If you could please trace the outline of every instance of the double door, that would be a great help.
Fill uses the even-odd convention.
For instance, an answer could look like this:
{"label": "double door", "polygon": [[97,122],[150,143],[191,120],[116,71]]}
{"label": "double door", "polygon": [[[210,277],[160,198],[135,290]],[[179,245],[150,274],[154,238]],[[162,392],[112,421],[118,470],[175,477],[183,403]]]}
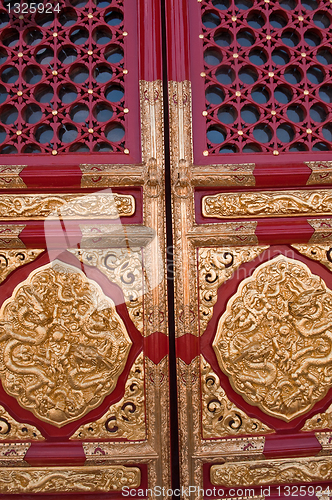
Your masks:
{"label": "double door", "polygon": [[[331,270],[331,142],[328,121],[331,112],[329,74],[329,4],[238,1],[94,1],[59,2],[59,12],[10,12],[2,7],[1,52],[6,58],[0,76],[4,101],[1,105],[0,282],[0,379],[0,491],[4,498],[118,498],[234,498],[327,497],[331,476]],[[302,113],[307,117],[294,127],[291,117]],[[319,48],[303,56],[308,44]]]}

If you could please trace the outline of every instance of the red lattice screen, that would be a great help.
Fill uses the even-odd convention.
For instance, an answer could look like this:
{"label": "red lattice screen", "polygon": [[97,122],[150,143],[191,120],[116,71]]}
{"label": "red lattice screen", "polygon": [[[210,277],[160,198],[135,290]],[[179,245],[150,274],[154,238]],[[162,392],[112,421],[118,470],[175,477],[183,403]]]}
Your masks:
{"label": "red lattice screen", "polygon": [[206,109],[202,114],[206,116],[207,146],[203,156],[214,154],[263,152],[277,155],[284,152],[314,151],[319,152],[330,151],[332,144],[332,52],[331,48],[332,28],[332,0],[283,0],[279,2],[270,0],[203,0],[201,4],[202,10],[202,33],[204,52],[204,72],[200,74],[205,80]]}
{"label": "red lattice screen", "polygon": [[[61,0],[52,2],[52,9],[47,8],[51,3],[32,4],[44,12],[24,13],[21,5],[20,12],[15,13],[13,1],[10,13],[2,6],[0,12],[0,154],[20,153],[46,153],[56,155],[62,153],[108,152],[129,154],[127,139],[128,110],[125,103],[125,81],[128,70],[124,64],[126,32],[124,26],[124,9],[122,0]],[[54,7],[59,3],[59,12],[54,12]]]}

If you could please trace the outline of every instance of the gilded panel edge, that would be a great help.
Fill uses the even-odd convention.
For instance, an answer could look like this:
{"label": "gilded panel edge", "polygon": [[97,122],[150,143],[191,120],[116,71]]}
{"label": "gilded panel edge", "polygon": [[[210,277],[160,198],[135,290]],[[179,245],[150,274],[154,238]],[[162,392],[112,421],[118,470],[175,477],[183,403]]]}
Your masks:
{"label": "gilded panel edge", "polygon": [[20,175],[23,170],[28,165],[0,165],[0,189],[22,189],[27,187]]}

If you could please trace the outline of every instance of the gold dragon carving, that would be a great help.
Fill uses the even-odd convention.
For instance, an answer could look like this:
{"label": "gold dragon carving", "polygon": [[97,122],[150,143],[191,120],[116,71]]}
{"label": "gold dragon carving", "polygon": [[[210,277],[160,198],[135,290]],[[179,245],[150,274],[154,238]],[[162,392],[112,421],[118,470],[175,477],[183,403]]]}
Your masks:
{"label": "gold dragon carving", "polygon": [[265,250],[269,247],[267,246],[245,246],[243,247],[204,248],[198,250],[199,289],[199,301],[200,325],[201,335],[205,330],[207,325],[213,314],[213,307],[217,300],[217,293],[220,286],[225,282],[232,277],[233,273],[239,268],[241,264],[252,261]]}
{"label": "gold dragon carving", "polygon": [[126,383],[124,396],[119,402],[111,406],[107,412],[101,418],[96,421],[80,426],[71,438],[80,440],[94,438],[111,439],[120,437],[130,440],[144,440],[146,436],[145,421],[144,375],[143,353],[140,353],[136,359],[130,371],[128,379]]}
{"label": "gold dragon carving", "polygon": [[18,250],[0,250],[0,283],[2,283],[11,272],[17,268],[36,259],[44,250],[34,249],[29,250],[22,249]]}
{"label": "gold dragon carving", "polygon": [[85,276],[83,272],[58,260],[34,270],[28,278],[16,287],[11,297],[4,302],[0,310],[0,376],[5,391],[16,398],[21,406],[31,411],[40,419],[59,427],[78,419],[100,404],[103,400],[115,387],[119,376],[123,370],[132,344],[123,322],[117,313],[113,301],[105,295],[99,285]]}
{"label": "gold dragon carving", "polygon": [[210,480],[213,485],[234,486],[255,486],[271,484],[289,484],[303,482],[326,481],[331,479],[332,469],[332,457],[307,457],[303,458],[293,458],[269,460],[255,460],[254,465],[251,461],[229,462],[211,466],[210,473]]}
{"label": "gold dragon carving", "polygon": [[27,440],[31,441],[38,440],[44,440],[44,438],[36,427],[32,425],[18,422],[6,411],[4,407],[0,405],[0,440]]}
{"label": "gold dragon carving", "polygon": [[282,420],[289,421],[307,412],[327,394],[332,382],[332,335],[331,331],[332,293],[321,278],[311,273],[310,269],[302,262],[281,255],[259,266],[249,278],[243,280],[236,293],[229,301],[225,312],[220,319],[213,345],[220,367],[228,377],[233,388],[239,394],[250,404],[258,407],[266,413]]}
{"label": "gold dragon carving", "polygon": [[202,404],[202,434],[204,439],[229,436],[249,434],[262,434],[275,432],[257,419],[251,418],[234,404],[229,400],[224,390],[220,385],[219,377],[215,374],[210,365],[201,354],[201,370]]}
{"label": "gold dragon carving", "polygon": [[90,250],[82,249],[70,249],[69,251],[75,255],[79,260],[85,264],[96,267],[109,278],[109,280],[115,283],[122,289],[127,308],[131,319],[139,331],[143,333],[143,283],[142,260],[142,254],[140,249],[128,248],[113,248],[111,249],[94,249]]}
{"label": "gold dragon carving", "polygon": [[114,193],[99,192],[92,194],[56,194],[52,195],[48,194],[28,195],[29,194],[13,195],[0,195],[0,219],[17,219],[29,217],[40,218],[44,218],[49,216],[60,215],[67,218],[94,217],[103,218],[116,219],[120,216],[132,216],[135,212],[135,198],[131,195],[125,195]]}
{"label": "gold dragon carving", "polygon": [[99,492],[120,491],[125,486],[136,488],[140,485],[141,479],[140,469],[137,467],[130,467],[119,465],[77,467],[46,467],[42,468],[28,467],[0,467],[0,493],[34,493],[47,492],[51,493],[70,492]]}
{"label": "gold dragon carving", "polygon": [[315,215],[327,215],[332,214],[332,195],[331,190],[325,189],[321,189],[316,191],[310,190],[275,191],[237,193],[219,193],[215,195],[204,196],[202,200],[202,213],[204,217],[224,218],[225,217],[232,218],[278,216]]}

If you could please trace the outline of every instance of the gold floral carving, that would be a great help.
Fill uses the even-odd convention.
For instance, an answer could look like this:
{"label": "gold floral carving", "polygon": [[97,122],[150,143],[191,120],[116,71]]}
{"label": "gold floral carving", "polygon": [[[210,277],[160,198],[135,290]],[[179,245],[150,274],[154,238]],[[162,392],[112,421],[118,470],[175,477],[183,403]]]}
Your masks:
{"label": "gold floral carving", "polygon": [[28,194],[18,195],[0,195],[0,219],[5,220],[17,219],[29,217],[37,218],[43,218],[56,215],[68,218],[83,218],[96,217],[101,218],[116,219],[120,216],[132,216],[135,212],[135,198],[131,195],[126,195],[111,193],[99,192],[101,193],[87,194],[82,196],[81,194],[40,194],[32,195]]}
{"label": "gold floral carving", "polygon": [[32,441],[37,440],[44,440],[44,438],[36,427],[32,425],[18,422],[7,412],[3,406],[0,406],[0,440],[28,440]]}
{"label": "gold floral carving", "polygon": [[319,413],[315,415],[309,419],[307,419],[302,429],[300,430],[305,431],[310,431],[318,429],[328,429],[332,428],[332,403],[325,412],[321,413]]}
{"label": "gold floral carving", "polygon": [[220,367],[228,377],[233,388],[249,403],[258,407],[266,413],[283,420],[289,421],[309,411],[315,403],[323,398],[331,386],[332,378],[329,368],[332,358],[332,335],[331,331],[332,293],[319,276],[314,275],[306,265],[299,261],[281,255],[257,267],[251,277],[243,280],[236,293],[229,301],[225,312],[220,319],[213,345]]}
{"label": "gold floral carving", "polygon": [[313,161],[311,162],[304,162],[312,171],[312,172],[306,184],[308,185],[321,184],[332,184],[332,161],[327,161],[319,162]]}
{"label": "gold floral carving", "polygon": [[213,195],[204,196],[202,200],[202,213],[204,217],[223,218],[263,217],[270,216],[322,215],[332,215],[332,194],[331,190],[321,189],[316,191],[309,190],[275,191],[236,193],[220,193]]}
{"label": "gold floral carving", "polygon": [[303,482],[325,481],[331,479],[332,469],[332,457],[307,457],[303,458],[295,458],[268,460],[256,460],[254,464],[250,461],[232,462],[227,462],[219,465],[212,465],[210,471],[210,480],[213,485],[234,486],[257,486],[269,484],[289,484]]}
{"label": "gold floral carving", "polygon": [[18,251],[16,250],[0,250],[0,283],[4,281],[9,274],[14,270],[19,267],[36,259],[44,250],[35,249],[29,250],[22,249]]}
{"label": "gold floral carving", "polygon": [[205,331],[207,325],[213,314],[213,307],[217,300],[217,293],[220,286],[225,282],[232,277],[233,273],[239,268],[241,264],[252,261],[265,250],[269,247],[267,246],[245,246],[241,247],[204,248],[198,250],[199,291],[200,330],[201,334]]}
{"label": "gold floral carving", "polygon": [[24,243],[20,240],[19,236],[26,226],[21,224],[15,225],[0,224],[0,247],[5,249],[12,248],[25,248]]}
{"label": "gold floral carving", "polygon": [[82,172],[81,187],[84,188],[103,188],[115,186],[127,186],[142,185],[142,176],[143,170],[141,166],[125,165],[97,164],[81,164],[80,168]]}
{"label": "gold floral carving", "polygon": [[31,467],[0,467],[0,493],[37,493],[46,492],[50,493],[73,492],[100,492],[121,491],[124,486],[136,488],[140,485],[141,479],[140,469],[137,467],[128,467],[120,465],[99,465],[98,467],[94,466],[58,467],[45,467],[41,468]]}
{"label": "gold floral carving", "polygon": [[314,260],[318,261],[325,266],[332,272],[332,249],[331,245],[325,245],[321,244],[321,245],[317,244],[317,245],[294,244],[290,245],[300,253]]}
{"label": "gold floral carving", "polygon": [[[219,377],[215,374],[210,365],[201,354],[201,370],[202,404],[202,434],[204,439],[247,434],[263,434],[275,432],[257,419],[251,418],[234,404],[229,400],[223,388],[221,387]],[[247,451],[251,452],[254,447],[252,444],[244,443],[247,447]]]}
{"label": "gold floral carving", "polygon": [[20,443],[0,443],[0,467],[4,466],[8,466],[27,465],[27,464],[24,460],[26,454],[28,450],[32,443],[26,442],[22,442]]}
{"label": "gold floral carving", "polygon": [[145,421],[144,375],[143,358],[143,353],[140,353],[133,365],[131,369],[126,383],[124,396],[119,402],[111,406],[107,412],[99,420],[80,426],[70,439],[96,439],[125,438],[129,440],[144,440],[146,436]]}
{"label": "gold floral carving", "polygon": [[59,427],[80,418],[103,401],[104,397],[114,389],[118,378],[123,370],[130,350],[131,342],[123,322],[117,313],[113,301],[105,295],[99,285],[85,276],[83,272],[58,260],[34,270],[28,278],[16,287],[11,297],[4,302],[0,310],[0,341],[2,356],[0,363],[0,376],[5,391],[16,398],[21,406],[33,412],[38,418]]}
{"label": "gold floral carving", "polygon": [[137,329],[143,332],[143,282],[142,259],[142,254],[140,249],[125,248],[88,250],[80,249],[81,250],[74,249],[68,250],[72,253],[82,262],[91,266],[97,267],[100,271],[108,277],[110,281],[117,284],[123,291],[125,301],[130,317]]}
{"label": "gold floral carving", "polygon": [[307,221],[311,226],[315,230],[309,241],[309,244],[316,244],[330,242],[332,241],[332,219],[307,219]]}
{"label": "gold floral carving", "polygon": [[255,163],[248,163],[244,164],[223,164],[204,166],[199,166],[196,171],[194,167],[192,174],[192,182],[194,186],[255,186],[255,177],[253,173],[255,167]]}
{"label": "gold floral carving", "polygon": [[26,188],[26,185],[20,175],[22,171],[27,165],[0,165],[0,189],[19,189]]}

